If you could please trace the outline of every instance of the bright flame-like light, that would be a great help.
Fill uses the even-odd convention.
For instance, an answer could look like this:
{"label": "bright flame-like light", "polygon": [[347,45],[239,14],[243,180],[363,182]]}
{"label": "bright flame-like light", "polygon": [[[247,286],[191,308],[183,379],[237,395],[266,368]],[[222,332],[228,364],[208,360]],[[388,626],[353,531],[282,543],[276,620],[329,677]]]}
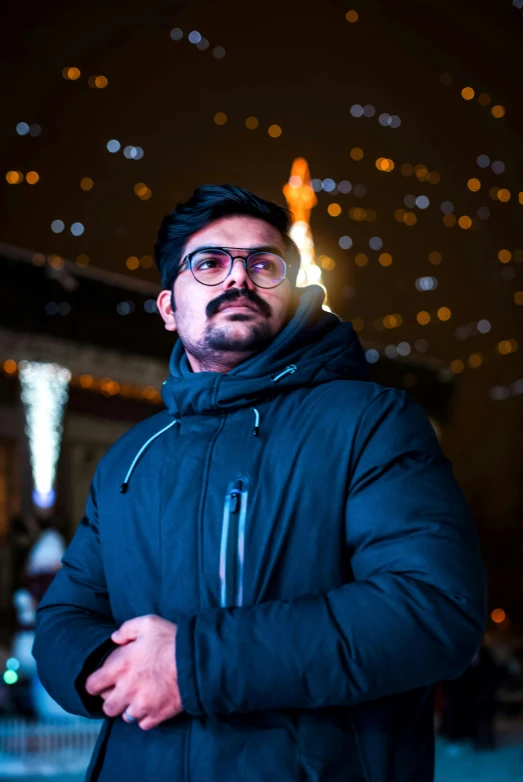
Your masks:
{"label": "bright flame-like light", "polygon": [[34,485],[33,500],[38,507],[49,508],[53,506],[55,498],[54,482],[61,441],[63,413],[68,397],[68,385],[72,375],[68,369],[56,364],[22,361],[19,365],[19,375],[22,388],[21,397],[25,407],[26,423],[26,432],[28,437]]}
{"label": "bright flame-like light", "polygon": [[[310,210],[318,203],[312,186],[307,162],[302,158],[298,158],[294,162],[288,184],[283,189],[288,205],[294,216],[294,221],[289,231],[289,235],[297,246],[300,253],[301,261],[296,283],[297,287],[305,287],[312,284],[319,285],[325,292],[324,310],[331,311],[327,301],[327,290],[322,280],[322,273],[320,267],[316,264],[313,238],[309,222]],[[333,180],[324,180],[323,189],[329,189],[331,181],[334,189],[335,185]],[[324,186],[327,181],[327,188]]]}

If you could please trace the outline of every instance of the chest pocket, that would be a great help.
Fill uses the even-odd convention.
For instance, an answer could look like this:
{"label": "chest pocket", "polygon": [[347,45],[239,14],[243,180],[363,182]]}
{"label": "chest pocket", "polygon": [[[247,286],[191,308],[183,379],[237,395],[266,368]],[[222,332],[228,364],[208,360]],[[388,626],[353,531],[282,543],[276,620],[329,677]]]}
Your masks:
{"label": "chest pocket", "polygon": [[249,480],[244,476],[235,479],[229,483],[224,501],[221,537],[219,570],[220,580],[220,605],[224,607],[243,606],[243,598],[244,568],[245,560],[245,540],[249,493]]}

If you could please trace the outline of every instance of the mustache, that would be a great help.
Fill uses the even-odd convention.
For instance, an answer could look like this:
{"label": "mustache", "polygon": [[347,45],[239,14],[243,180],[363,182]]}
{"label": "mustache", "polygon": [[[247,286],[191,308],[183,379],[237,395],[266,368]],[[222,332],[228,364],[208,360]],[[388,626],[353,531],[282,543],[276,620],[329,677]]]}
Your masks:
{"label": "mustache", "polygon": [[206,313],[207,317],[211,317],[217,313],[221,306],[227,303],[231,303],[243,298],[247,299],[254,304],[260,311],[264,315],[269,318],[272,313],[272,307],[254,291],[247,288],[243,289],[233,288],[226,291],[208,304],[206,308]]}

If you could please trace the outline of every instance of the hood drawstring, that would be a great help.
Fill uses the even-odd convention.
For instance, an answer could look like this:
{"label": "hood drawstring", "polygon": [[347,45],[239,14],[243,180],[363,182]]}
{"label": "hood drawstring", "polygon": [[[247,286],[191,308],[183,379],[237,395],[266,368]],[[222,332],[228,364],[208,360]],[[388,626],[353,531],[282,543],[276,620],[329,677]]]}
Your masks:
{"label": "hood drawstring", "polygon": [[253,407],[251,409],[253,412],[255,416],[255,423],[253,431],[253,435],[254,437],[258,437],[259,436],[259,432],[260,416],[258,409]]}
{"label": "hood drawstring", "polygon": [[[288,374],[294,374],[297,370],[297,365],[293,364],[289,364],[283,371],[272,377],[272,382],[278,382],[282,378]],[[258,409],[254,407],[250,407],[255,416],[255,422],[253,432],[253,437],[258,437],[260,432],[260,414]]]}
{"label": "hood drawstring", "polygon": [[294,364],[290,364],[281,372],[272,378],[272,381],[275,382],[279,381],[281,378],[288,374],[292,374],[296,372],[298,367]]}
{"label": "hood drawstring", "polygon": [[179,422],[176,418],[172,422],[149,438],[139,450],[133,460],[123,482],[120,487],[120,493],[126,493],[128,489],[128,485],[134,468],[142,454],[153,441],[173,426]]}

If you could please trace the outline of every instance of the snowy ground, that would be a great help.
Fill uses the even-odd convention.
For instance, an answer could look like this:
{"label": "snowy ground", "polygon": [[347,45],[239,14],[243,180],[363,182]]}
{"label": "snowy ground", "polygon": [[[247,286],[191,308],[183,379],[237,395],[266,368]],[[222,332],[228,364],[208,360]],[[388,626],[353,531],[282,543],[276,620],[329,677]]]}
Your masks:
{"label": "snowy ground", "polygon": [[[494,751],[476,751],[469,745],[452,746],[442,740],[437,743],[436,782],[523,782],[523,722],[516,722],[507,722],[500,726],[500,747]],[[50,767],[44,768],[37,774],[19,771],[8,775],[0,756],[0,782],[43,782],[48,779],[57,782],[83,782],[84,774],[80,773],[66,775],[53,773]]]}

